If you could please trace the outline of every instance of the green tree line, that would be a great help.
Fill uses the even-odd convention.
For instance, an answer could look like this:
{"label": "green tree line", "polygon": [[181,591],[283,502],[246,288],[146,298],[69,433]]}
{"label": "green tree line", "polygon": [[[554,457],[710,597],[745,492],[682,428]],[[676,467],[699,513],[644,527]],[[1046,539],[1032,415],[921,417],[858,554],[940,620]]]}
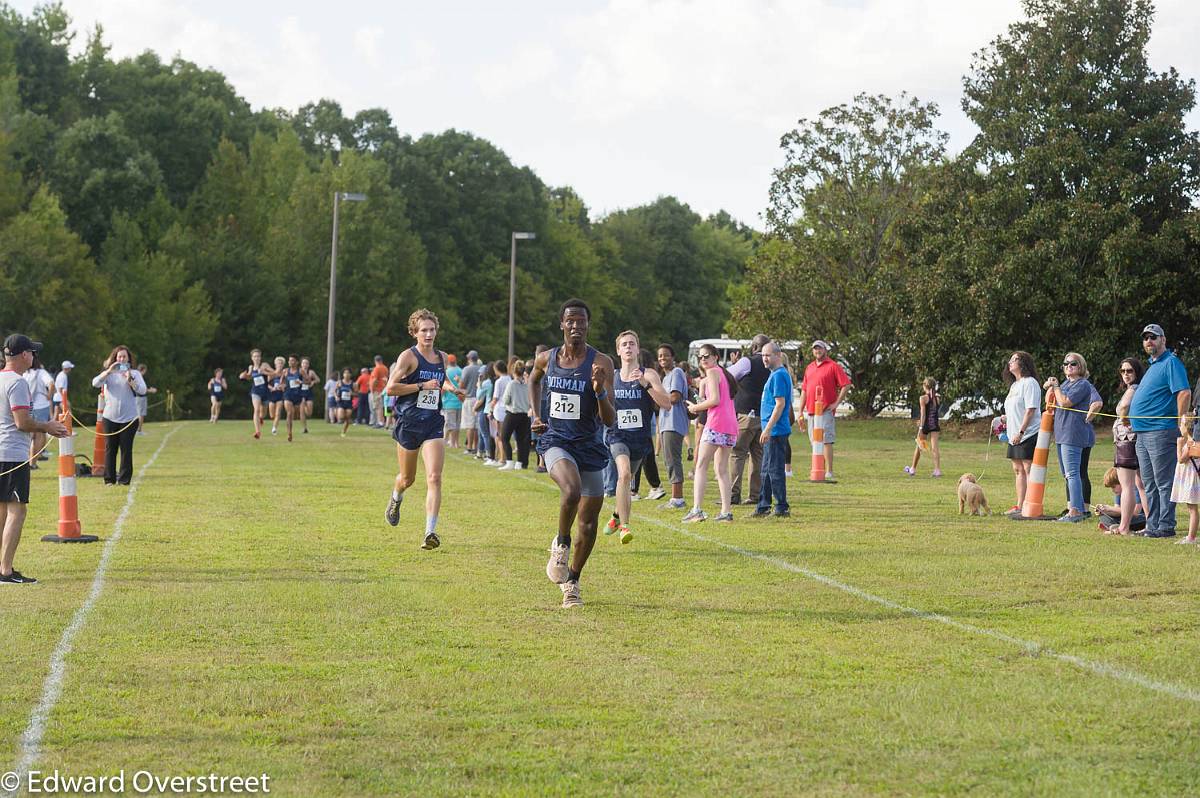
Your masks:
{"label": "green tree line", "polygon": [[894,98],[864,94],[801,123],[782,138],[784,165],[776,170],[767,213],[768,231],[748,264],[745,280],[735,285],[731,329],[742,334],[762,329],[785,338],[829,338],[857,385],[851,401],[862,414],[875,414],[890,403],[911,401],[918,381],[927,374],[940,380],[946,396],[964,399],[963,410],[995,404],[1005,392],[1000,374],[1011,351],[1030,351],[1045,375],[1058,374],[1059,358],[1069,350],[1083,354],[1111,408],[1119,358],[1141,354],[1139,333],[1146,323],[1159,322],[1195,376],[1200,309],[1195,289],[1200,268],[1200,136],[1184,124],[1195,103],[1195,84],[1172,69],[1156,74],[1147,62],[1154,7],[1146,0],[1024,0],[1025,16],[976,55],[963,82],[962,108],[980,132],[960,154],[948,158],[936,124],[937,108],[907,95]]}
{"label": "green tree line", "polygon": [[670,195],[596,220],[573,188],[547,186],[530,167],[514,164],[496,145],[458,129],[415,137],[400,134],[387,111],[374,107],[348,117],[336,101],[324,98],[295,110],[251,108],[222,74],[178,58],[165,62],[151,51],[132,58],[112,59],[101,28],[92,30],[76,56],[69,14],[58,3],[40,6],[26,17],[0,4],[0,332],[23,331],[46,342],[48,365],[70,358],[79,366],[75,395],[115,343],[125,343],[150,367],[150,383],[173,391],[184,405],[199,410],[210,369],[240,370],[256,345],[267,355],[305,353],[323,370],[334,192],[361,192],[368,200],[340,206],[335,367],[365,366],[376,353],[391,359],[407,344],[406,319],[413,308],[426,305],[440,315],[442,348],[500,358],[506,345],[510,233],[531,230],[538,238],[521,244],[518,259],[516,346],[521,354],[558,338],[556,307],[569,296],[585,297],[593,309],[594,340],[605,346],[621,328],[637,328],[645,341],[681,344],[722,330],[730,314],[729,288],[739,282],[757,235],[723,212],[704,218]]}

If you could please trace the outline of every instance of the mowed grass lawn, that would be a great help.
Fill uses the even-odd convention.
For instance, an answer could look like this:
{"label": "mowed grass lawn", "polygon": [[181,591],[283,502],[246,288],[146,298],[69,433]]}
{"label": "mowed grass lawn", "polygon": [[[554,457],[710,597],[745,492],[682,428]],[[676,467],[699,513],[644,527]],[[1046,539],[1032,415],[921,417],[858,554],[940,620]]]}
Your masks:
{"label": "mowed grass lawn", "polygon": [[[632,545],[601,537],[583,579],[584,608],[567,612],[543,573],[558,500],[545,477],[488,470],[460,453],[448,454],[439,551],[421,551],[423,480],[408,495],[398,530],[381,518],[394,472],[394,445],[384,434],[355,428],[346,440],[321,421],[290,445],[282,437],[253,442],[246,422],[181,423],[140,484],[98,602],[78,635],[35,769],[83,776],[148,769],[158,774],[270,774],[273,794],[291,796],[496,794],[791,795],[1033,794],[1046,795],[1194,795],[1200,792],[1200,551],[1166,541],[1107,538],[1088,524],[1023,523],[957,516],[955,476],[985,470],[983,442],[944,442],[944,479],[901,474],[912,447],[911,425],[884,421],[840,424],[836,486],[791,481],[792,519],[749,520],[743,506],[734,524],[679,525],[680,514],[637,503]],[[104,544],[56,547],[37,538],[54,527],[56,486],[52,469],[35,472],[35,499],[16,565],[42,582],[0,591],[6,664],[0,686],[0,744],[13,764],[57,642],[89,590]],[[1013,643],[903,612],[781,566],[788,563],[897,603],[1114,668],[1109,677]],[[109,538],[127,492],[88,480],[79,485],[85,531]],[[983,484],[997,513],[1012,503],[1012,478],[1001,447],[993,442]],[[172,427],[154,424],[136,444],[140,466]],[[1110,447],[1101,443],[1091,457],[1097,500]],[[1062,479],[1052,474],[1047,511],[1063,505]],[[797,474],[807,474],[808,445],[794,437]]]}

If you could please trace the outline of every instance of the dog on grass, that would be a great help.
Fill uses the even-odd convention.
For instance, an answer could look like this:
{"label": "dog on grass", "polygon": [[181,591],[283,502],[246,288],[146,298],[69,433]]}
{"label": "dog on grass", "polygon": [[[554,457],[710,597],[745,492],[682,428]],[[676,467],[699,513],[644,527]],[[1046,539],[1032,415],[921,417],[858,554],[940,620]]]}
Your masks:
{"label": "dog on grass", "polygon": [[960,515],[969,509],[970,514],[977,515],[990,514],[990,509],[982,487],[977,484],[975,476],[969,473],[965,473],[958,479],[958,502]]}

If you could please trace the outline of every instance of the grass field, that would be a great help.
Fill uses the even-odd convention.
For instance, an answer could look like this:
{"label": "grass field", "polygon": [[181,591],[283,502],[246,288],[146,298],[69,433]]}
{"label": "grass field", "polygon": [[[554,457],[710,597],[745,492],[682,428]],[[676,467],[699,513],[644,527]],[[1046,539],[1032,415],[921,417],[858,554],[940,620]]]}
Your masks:
{"label": "grass field", "polygon": [[[357,429],[345,440],[321,422],[290,446],[281,437],[252,441],[247,423],[155,425],[136,442],[139,466],[173,433],[142,479],[108,564],[102,593],[72,645],[60,698],[49,715],[36,770],[95,776],[142,769],[161,774],[271,775],[271,793],[284,796],[625,794],[662,795],[1194,795],[1200,792],[1200,553],[1165,541],[1106,538],[1090,524],[1023,523],[957,516],[954,478],[964,470],[980,473],[995,511],[1012,504],[1012,474],[995,443],[985,469],[982,441],[944,443],[944,480],[901,474],[912,447],[909,423],[839,423],[838,485],[789,484],[793,518],[755,521],[740,507],[734,525],[679,525],[680,514],[636,503],[633,545],[601,537],[583,580],[584,609],[563,611],[560,592],[543,574],[558,499],[545,477],[488,470],[459,454],[448,454],[439,551],[421,552],[423,481],[409,493],[398,531],[381,520],[394,469],[394,446],[384,434]],[[11,770],[64,630],[90,591],[104,545],[54,546],[36,539],[54,528],[56,485],[50,469],[35,474],[34,499],[16,566],[43,581],[0,591],[6,666],[0,685],[0,770]],[[79,487],[84,530],[110,539],[127,492],[88,480]],[[1092,456],[1096,499],[1109,447],[1101,444]],[[1050,511],[1064,502],[1057,472],[1048,489]],[[807,474],[808,446],[795,439],[797,472]]]}

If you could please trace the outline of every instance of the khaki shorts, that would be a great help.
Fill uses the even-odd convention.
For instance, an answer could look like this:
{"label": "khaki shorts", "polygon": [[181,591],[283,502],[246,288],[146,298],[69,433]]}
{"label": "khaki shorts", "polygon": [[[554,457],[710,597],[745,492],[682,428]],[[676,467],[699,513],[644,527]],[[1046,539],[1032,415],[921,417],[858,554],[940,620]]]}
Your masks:
{"label": "khaki shorts", "polygon": [[[833,445],[836,441],[836,421],[834,411],[828,410],[822,414],[824,433],[823,440],[826,445]],[[805,413],[805,416],[808,435],[811,444],[813,433],[813,415]]]}

